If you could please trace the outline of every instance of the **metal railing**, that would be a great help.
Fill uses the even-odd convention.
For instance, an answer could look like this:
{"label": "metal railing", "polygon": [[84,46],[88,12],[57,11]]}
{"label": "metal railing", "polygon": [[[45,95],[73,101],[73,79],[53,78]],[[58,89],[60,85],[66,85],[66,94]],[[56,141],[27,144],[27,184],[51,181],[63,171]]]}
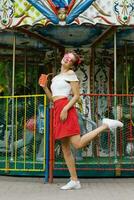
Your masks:
{"label": "metal railing", "polygon": [[[76,161],[77,170],[83,174],[82,171],[89,177],[93,171],[102,173],[104,171],[113,171],[114,173],[119,170],[120,171],[134,172],[134,95],[127,95],[123,94],[121,95],[107,94],[109,95],[103,94],[87,94],[85,95],[81,95],[82,105],[81,113],[80,111],[81,105],[77,105],[77,107],[82,116],[84,116],[84,123],[80,121],[81,129],[82,130],[81,135],[83,134],[83,125],[88,133],[95,128],[93,122],[98,126],[102,124],[102,119],[105,118],[117,119],[121,120],[124,124],[123,128],[118,128],[115,130],[110,130],[108,129],[102,133],[96,138],[87,146],[81,150],[73,151]],[[60,176],[61,171],[62,172],[67,169],[64,160],[63,156],[59,142],[55,142],[55,147],[53,151],[53,155],[50,156],[50,160],[53,166],[54,174]],[[51,176],[53,174],[50,172]],[[52,169],[52,166],[49,167]],[[61,175],[65,176],[64,175],[65,173]],[[49,178],[52,180],[52,177]]]}
{"label": "metal railing", "polygon": [[[60,145],[57,141],[54,145],[53,136],[53,113],[51,109],[50,113],[46,101],[46,95],[25,95],[27,96],[0,97],[0,171],[17,173],[18,172],[39,172],[45,174],[48,178],[48,170],[52,181],[53,173],[62,176],[62,172],[67,169],[65,164]],[[101,173],[105,171],[119,172],[118,175],[122,172],[134,172],[134,95],[126,95],[100,94],[102,95],[94,94],[88,94],[84,95],[81,95],[81,101],[76,105],[78,112],[81,129],[81,135],[94,129],[95,127],[100,125],[103,118],[106,117],[114,119],[120,119],[124,124],[123,128],[119,128],[112,131],[108,129],[102,133],[83,149],[77,151],[72,148],[72,150],[76,160],[76,165],[80,174],[86,173],[86,176],[90,176],[93,171]]]}
{"label": "metal railing", "polygon": [[48,137],[49,128],[48,121],[49,121],[48,114],[48,108],[46,102],[46,95],[27,95],[25,96],[10,96],[0,97],[0,171],[4,171],[8,172],[12,171],[17,172],[46,172],[48,169],[48,146],[46,141]]}

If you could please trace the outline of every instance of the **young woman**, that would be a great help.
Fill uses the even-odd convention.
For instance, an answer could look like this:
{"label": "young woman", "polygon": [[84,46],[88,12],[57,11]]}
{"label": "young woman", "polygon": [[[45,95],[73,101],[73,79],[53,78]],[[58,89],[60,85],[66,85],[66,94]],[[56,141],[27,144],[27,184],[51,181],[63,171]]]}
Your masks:
{"label": "young woman", "polygon": [[[71,152],[70,148],[70,144],[71,144],[77,149],[81,148],[85,146],[98,135],[106,129],[108,128],[112,129],[113,128],[122,127],[123,125],[120,121],[116,120],[112,120],[107,118],[103,119],[102,124],[101,126],[94,130],[86,134],[81,137],[80,134],[80,128],[79,126],[77,114],[74,106],[77,101],[79,98],[79,81],[74,71],[73,70],[74,67],[79,64],[80,60],[79,56],[74,52],[70,52],[65,54],[61,61],[61,70],[59,74],[52,79],[51,90],[51,91],[48,89],[47,84],[43,86],[41,85],[49,99],[54,102],[54,136],[56,140],[58,140],[57,139],[61,141],[62,149],[64,156],[65,161],[67,165],[68,169],[70,173],[70,181],[65,185],[60,188],[64,190],[73,189],[80,189],[81,187],[80,181],[78,179],[75,166],[75,161]],[[71,92],[72,98],[69,100],[68,98]],[[40,77],[39,82],[42,81]]]}

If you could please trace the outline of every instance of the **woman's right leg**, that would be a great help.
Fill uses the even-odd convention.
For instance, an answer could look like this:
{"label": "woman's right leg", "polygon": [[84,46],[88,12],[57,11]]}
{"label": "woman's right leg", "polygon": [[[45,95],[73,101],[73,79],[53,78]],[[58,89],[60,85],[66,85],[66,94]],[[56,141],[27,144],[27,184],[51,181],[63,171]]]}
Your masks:
{"label": "woman's right leg", "polygon": [[79,136],[81,135],[75,135],[70,137],[70,144],[71,142],[73,146],[77,149],[85,147],[86,145],[92,141],[95,137],[108,128],[112,128],[111,129],[113,128],[122,127],[123,125],[124,124],[117,120],[105,119],[104,119],[103,122],[103,124],[99,127],[92,131],[86,134],[81,137]]}
{"label": "woman's right leg", "polygon": [[83,148],[84,147],[88,144],[99,134],[103,131],[108,128],[107,125],[103,125],[99,127],[92,131],[91,131],[88,133],[82,136],[78,135],[71,136],[70,139],[70,143],[77,149]]}

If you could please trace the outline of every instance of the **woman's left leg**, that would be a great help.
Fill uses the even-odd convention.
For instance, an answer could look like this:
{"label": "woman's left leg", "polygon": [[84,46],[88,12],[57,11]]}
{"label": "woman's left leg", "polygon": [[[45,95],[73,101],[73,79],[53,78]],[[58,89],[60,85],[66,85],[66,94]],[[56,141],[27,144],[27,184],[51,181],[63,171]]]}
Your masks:
{"label": "woman's left leg", "polygon": [[82,188],[81,187],[81,185],[79,181],[78,180],[76,171],[75,162],[75,161],[72,154],[70,147],[70,143],[68,138],[64,138],[66,139],[62,139],[61,144],[62,142],[62,149],[64,156],[68,169],[70,173],[71,178],[69,182],[65,185],[60,188],[63,190],[78,189]]}
{"label": "woman's left leg", "polygon": [[71,180],[77,181],[77,176],[75,164],[75,160],[73,156],[71,151],[69,139],[67,138],[61,140],[62,149],[65,161],[67,165],[69,172],[70,172]]}

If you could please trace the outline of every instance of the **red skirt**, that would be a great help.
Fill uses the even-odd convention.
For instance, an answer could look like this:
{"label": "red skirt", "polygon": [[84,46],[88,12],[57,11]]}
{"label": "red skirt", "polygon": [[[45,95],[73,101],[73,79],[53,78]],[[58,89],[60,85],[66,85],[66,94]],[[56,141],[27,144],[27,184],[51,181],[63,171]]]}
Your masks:
{"label": "red skirt", "polygon": [[67,118],[63,123],[60,119],[60,114],[65,105],[68,104],[69,101],[68,98],[61,98],[63,99],[56,100],[54,103],[54,128],[53,126],[54,130],[54,137],[57,141],[57,139],[62,139],[66,137],[69,137],[75,135],[79,135],[80,133],[80,127],[79,125],[77,113],[75,107],[72,107],[69,109]]}

